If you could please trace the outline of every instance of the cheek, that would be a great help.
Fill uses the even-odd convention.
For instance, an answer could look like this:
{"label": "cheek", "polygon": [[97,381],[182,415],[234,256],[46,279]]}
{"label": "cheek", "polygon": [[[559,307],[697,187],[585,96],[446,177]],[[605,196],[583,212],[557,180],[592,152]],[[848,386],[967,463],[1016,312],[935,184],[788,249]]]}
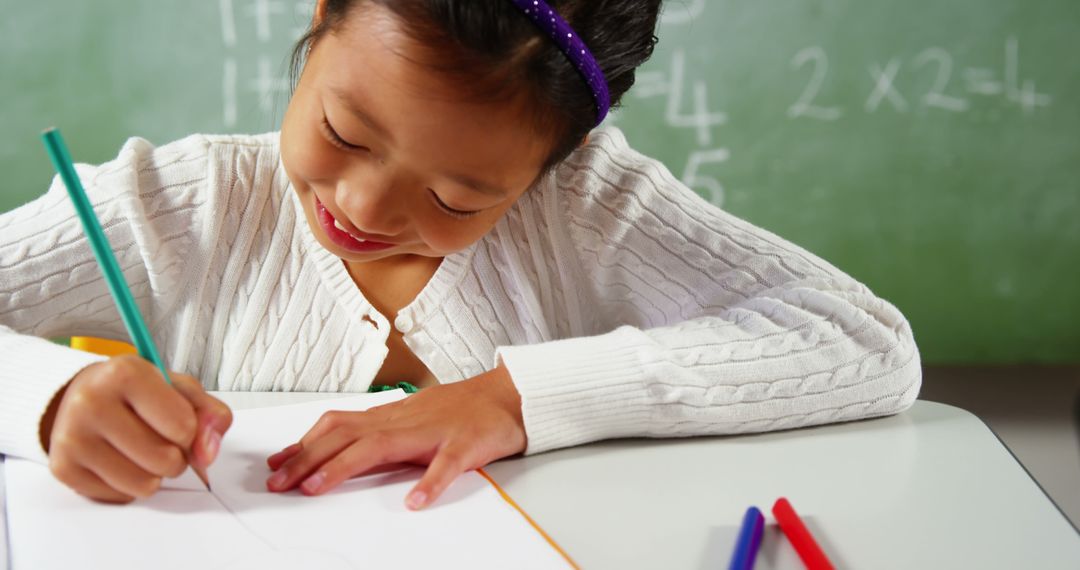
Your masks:
{"label": "cheek", "polygon": [[337,173],[343,165],[334,148],[328,149],[317,132],[296,135],[294,131],[288,138],[283,130],[281,147],[282,161],[292,180],[307,185],[336,179]]}
{"label": "cheek", "polygon": [[456,220],[445,216],[439,213],[433,214],[442,219],[435,219],[423,225],[426,229],[422,236],[426,244],[435,252],[442,255],[446,255],[463,250],[482,238],[491,231],[501,216],[501,211],[499,215],[489,216],[482,215],[465,220]]}
{"label": "cheek", "polygon": [[291,180],[298,186],[305,186],[315,183],[334,179],[343,162],[339,150],[327,142],[318,129],[318,118],[306,109],[302,99],[293,99],[283,121],[281,132],[281,153],[282,161]]}

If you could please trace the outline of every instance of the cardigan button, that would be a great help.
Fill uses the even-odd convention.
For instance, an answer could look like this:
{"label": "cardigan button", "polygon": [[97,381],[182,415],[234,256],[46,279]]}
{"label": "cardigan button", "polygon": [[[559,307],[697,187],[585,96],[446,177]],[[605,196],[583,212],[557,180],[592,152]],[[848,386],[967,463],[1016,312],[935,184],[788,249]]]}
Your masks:
{"label": "cardigan button", "polygon": [[404,334],[409,332],[413,327],[413,322],[411,318],[405,315],[400,315],[396,317],[394,325],[396,329],[400,332]]}

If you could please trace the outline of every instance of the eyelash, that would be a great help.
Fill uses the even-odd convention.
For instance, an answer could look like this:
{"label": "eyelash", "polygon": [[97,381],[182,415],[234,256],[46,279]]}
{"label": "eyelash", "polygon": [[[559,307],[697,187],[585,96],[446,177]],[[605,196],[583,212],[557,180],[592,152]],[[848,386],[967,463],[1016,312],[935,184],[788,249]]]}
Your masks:
{"label": "eyelash", "polygon": [[473,211],[464,211],[451,208],[444,203],[433,190],[429,188],[428,190],[436,204],[443,212],[452,217],[459,219],[466,219],[478,214],[481,210]]}
{"label": "eyelash", "polygon": [[[329,123],[327,118],[324,115],[321,125],[324,134],[330,142],[339,148],[348,151],[357,151],[370,152],[369,148],[352,144],[343,140],[336,132]],[[459,219],[467,219],[479,213],[481,211],[464,211],[455,209],[448,206],[443,202],[433,190],[428,189],[434,201],[439,209],[449,216]]]}
{"label": "eyelash", "polygon": [[330,142],[342,150],[351,151],[370,152],[370,149],[364,146],[354,145],[343,140],[332,127],[329,123],[327,118],[324,115],[321,125],[324,135]]}

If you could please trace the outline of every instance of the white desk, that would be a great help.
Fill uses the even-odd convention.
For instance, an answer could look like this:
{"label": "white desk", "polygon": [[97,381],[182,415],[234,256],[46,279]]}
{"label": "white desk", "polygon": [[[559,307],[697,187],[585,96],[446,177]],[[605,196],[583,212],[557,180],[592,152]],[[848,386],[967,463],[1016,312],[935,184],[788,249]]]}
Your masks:
{"label": "white desk", "polygon": [[[751,503],[767,512],[776,497],[787,495],[838,567],[883,569],[1028,568],[1073,570],[1080,567],[1080,536],[980,419],[958,408],[920,401],[909,412],[889,418],[787,432],[725,438],[606,442],[529,457],[500,461],[486,470],[584,568],[726,568],[729,539]],[[332,396],[319,394],[232,393],[221,396],[236,409],[311,400]]]}
{"label": "white desk", "polygon": [[6,516],[6,510],[5,493],[6,487],[4,473],[4,458],[0,455],[0,570],[7,570],[9,566],[7,547]]}

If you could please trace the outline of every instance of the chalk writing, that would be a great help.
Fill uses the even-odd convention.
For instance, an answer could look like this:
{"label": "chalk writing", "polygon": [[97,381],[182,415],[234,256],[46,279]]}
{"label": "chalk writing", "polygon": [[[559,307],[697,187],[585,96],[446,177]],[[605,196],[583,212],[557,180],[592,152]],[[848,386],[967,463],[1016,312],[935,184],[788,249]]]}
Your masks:
{"label": "chalk writing", "polygon": [[914,59],[914,68],[920,68],[928,64],[937,64],[937,73],[931,91],[924,95],[923,102],[927,107],[935,107],[956,112],[966,111],[969,107],[968,101],[945,94],[952,74],[952,58],[946,50],[938,47],[933,47],[925,50]]}
{"label": "chalk writing", "polygon": [[893,86],[897,72],[899,71],[901,62],[897,59],[891,59],[883,70],[877,63],[870,66],[870,75],[875,79],[875,87],[865,105],[866,111],[872,113],[877,109],[883,99],[887,99],[898,112],[905,112],[908,106],[906,101],[903,97]]}
{"label": "chalk writing", "polygon": [[715,178],[700,174],[701,167],[708,164],[724,163],[730,159],[730,152],[724,148],[706,150],[699,150],[691,152],[680,180],[689,187],[697,190],[704,189],[707,193],[705,197],[718,206],[722,205],[724,198],[724,188],[720,181]]}
{"label": "chalk writing", "polygon": [[701,174],[700,170],[704,165],[726,162],[730,156],[730,151],[723,147],[716,147],[713,143],[713,128],[725,124],[728,118],[726,113],[710,110],[707,84],[701,79],[694,80],[691,87],[689,111],[684,107],[687,79],[685,50],[674,50],[668,72],[644,72],[639,75],[633,96],[642,99],[665,96],[664,121],[668,127],[693,129],[698,149],[690,153],[681,178],[683,183],[697,190],[704,190],[706,195],[714,204],[721,205],[724,195],[723,186],[717,179]]}
{"label": "chalk writing", "polygon": [[[873,62],[867,66],[871,86],[863,107],[865,113],[872,114],[886,108],[896,113],[907,113],[912,107],[908,97],[897,86],[897,79],[904,73],[919,75],[930,73],[932,78],[929,89],[913,98],[921,108],[942,110],[953,113],[962,113],[971,109],[972,101],[950,91],[953,87],[954,58],[945,48],[934,46],[923,50],[908,62],[899,57],[890,58],[885,63]],[[1037,109],[1051,105],[1052,96],[1038,91],[1034,80],[1027,78],[1020,80],[1019,40],[1011,35],[1005,42],[1003,80],[998,79],[995,70],[983,67],[970,67],[963,70],[963,86],[968,96],[985,98],[1003,96],[1006,102],[1016,104],[1026,116],[1034,113]],[[787,114],[791,119],[804,118],[826,121],[836,121],[844,115],[844,109],[838,106],[823,107],[814,103],[828,78],[829,62],[827,53],[821,46],[809,46],[799,51],[792,59],[791,65],[798,69],[811,62],[812,68],[809,80],[796,101],[788,109]]]}
{"label": "chalk writing", "polygon": [[824,49],[818,46],[812,46],[803,49],[795,55],[791,62],[792,67],[800,68],[808,62],[813,62],[813,68],[809,82],[796,102],[788,108],[787,113],[790,118],[807,117],[828,121],[838,120],[842,115],[842,111],[836,107],[824,107],[818,106],[813,103],[825,80],[828,70],[828,59]]}
{"label": "chalk writing", "polygon": [[275,104],[287,98],[290,88],[287,78],[287,70],[279,57],[268,55],[280,53],[278,46],[296,41],[306,32],[314,9],[314,0],[218,0],[223,44],[225,48],[222,72],[223,121],[226,128],[236,127],[249,109],[256,106],[263,116],[275,112]]}

